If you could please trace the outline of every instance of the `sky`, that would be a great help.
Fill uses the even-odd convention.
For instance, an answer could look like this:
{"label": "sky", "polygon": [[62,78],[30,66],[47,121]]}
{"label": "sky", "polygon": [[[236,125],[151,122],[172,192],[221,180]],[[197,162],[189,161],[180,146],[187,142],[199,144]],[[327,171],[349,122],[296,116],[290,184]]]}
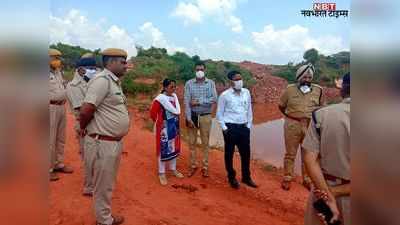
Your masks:
{"label": "sky", "polygon": [[[333,18],[303,17],[299,11],[311,9],[314,1],[290,0],[271,1],[265,0],[132,0],[107,1],[79,0],[59,1],[52,0],[50,6],[49,24],[50,28],[50,43],[62,42],[67,44],[76,45],[93,50],[99,48],[118,47],[128,51],[129,56],[136,56],[136,44],[147,48],[151,46],[166,48],[170,54],[182,51],[192,56],[197,54],[203,59],[234,61],[242,61],[247,60],[267,64],[286,64],[290,62],[300,62],[305,51],[311,48],[315,48],[321,53],[327,55],[350,49],[350,25],[351,11],[348,18]],[[335,3],[337,10],[350,10],[350,0],[330,0]]]}

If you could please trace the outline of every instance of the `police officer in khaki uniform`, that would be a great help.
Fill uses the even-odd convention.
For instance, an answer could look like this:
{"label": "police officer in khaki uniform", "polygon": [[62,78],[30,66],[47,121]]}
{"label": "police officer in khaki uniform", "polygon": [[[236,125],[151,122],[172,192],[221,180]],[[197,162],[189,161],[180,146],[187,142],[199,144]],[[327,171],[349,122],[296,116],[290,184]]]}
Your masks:
{"label": "police officer in khaki uniform", "polygon": [[49,86],[49,105],[50,127],[50,136],[49,140],[50,156],[50,181],[55,181],[59,179],[59,178],[56,172],[67,173],[72,173],[73,169],[69,167],[64,164],[64,150],[65,140],[66,118],[65,110],[66,94],[64,83],[64,80],[62,76],[61,69],[62,65],[61,60],[61,52],[55,49],[49,49],[49,63],[50,67]]}
{"label": "police officer in khaki uniform", "polygon": [[125,74],[127,67],[127,54],[123,49],[112,49],[107,49],[102,52],[102,58],[104,70],[96,75],[88,84],[86,95],[80,110],[80,119],[81,135],[85,137],[85,160],[91,165],[94,172],[94,192],[93,194],[95,214],[98,225],[111,225],[122,224],[125,219],[121,216],[111,215],[111,201],[120,161],[122,149],[122,139],[128,132],[130,125],[130,120],[126,104],[126,99],[122,91],[121,82],[120,78]]}
{"label": "police officer in khaki uniform", "polygon": [[[294,164],[298,149],[302,142],[310,120],[312,112],[320,107],[324,104],[322,87],[311,83],[314,73],[314,67],[310,64],[304,65],[299,68],[296,73],[296,77],[297,83],[289,85],[281,97],[279,105],[280,111],[286,116],[284,126],[284,132],[286,152],[284,158],[284,177],[282,183],[282,187],[285,191],[290,189],[290,184],[294,176]],[[305,169],[304,164],[302,164],[303,185],[309,190],[311,183]]]}
{"label": "police officer in khaki uniform", "polygon": [[324,217],[318,214],[311,204],[318,198],[323,198],[333,213],[334,216],[330,222],[337,219],[341,220],[343,225],[350,225],[350,182],[351,178],[350,163],[351,152],[350,147],[350,74],[346,74],[343,78],[341,90],[341,94],[344,99],[341,103],[328,106],[318,110],[313,113],[313,118],[308,130],[302,146],[305,152],[304,157],[305,164],[315,187],[315,191],[310,197],[305,217],[305,225],[314,225],[327,224],[323,222]]}
{"label": "police officer in khaki uniform", "polygon": [[98,70],[96,66],[96,61],[94,57],[83,55],[81,59],[77,62],[76,66],[77,70],[74,77],[72,81],[68,83],[66,90],[67,90],[67,96],[71,109],[75,116],[75,128],[79,142],[80,152],[84,165],[84,183],[83,196],[91,196],[93,192],[92,172],[89,163],[84,160],[84,138],[80,137],[79,111],[85,96],[87,88],[87,82],[94,77]]}

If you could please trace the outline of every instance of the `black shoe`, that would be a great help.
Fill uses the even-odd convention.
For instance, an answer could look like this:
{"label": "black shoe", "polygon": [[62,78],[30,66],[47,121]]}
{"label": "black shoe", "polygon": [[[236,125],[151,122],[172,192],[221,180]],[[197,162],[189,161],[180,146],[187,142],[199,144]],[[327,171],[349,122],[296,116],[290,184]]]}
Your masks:
{"label": "black shoe", "polygon": [[255,182],[250,179],[247,180],[243,180],[242,183],[243,183],[249,186],[249,187],[256,188],[258,187],[257,183],[256,185]]}
{"label": "black shoe", "polygon": [[235,179],[230,179],[229,182],[231,187],[235,189],[239,189],[239,185],[240,186],[238,181]]}

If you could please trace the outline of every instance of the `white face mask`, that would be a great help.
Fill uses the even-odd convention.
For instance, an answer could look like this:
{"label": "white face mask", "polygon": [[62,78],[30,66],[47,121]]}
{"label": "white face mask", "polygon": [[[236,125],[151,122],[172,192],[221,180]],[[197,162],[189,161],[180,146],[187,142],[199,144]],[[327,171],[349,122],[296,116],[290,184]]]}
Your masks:
{"label": "white face mask", "polygon": [[200,79],[204,78],[205,74],[203,71],[197,71],[196,74],[196,78]]}
{"label": "white face mask", "polygon": [[300,86],[300,88],[301,92],[305,94],[311,92],[311,88],[307,85],[304,85]]}
{"label": "white face mask", "polygon": [[85,76],[89,78],[90,79],[92,79],[95,75],[97,71],[95,70],[97,69],[85,69],[86,71]]}
{"label": "white face mask", "polygon": [[233,81],[234,83],[234,87],[232,87],[236,90],[241,90],[243,86],[243,80],[239,80],[237,81]]}

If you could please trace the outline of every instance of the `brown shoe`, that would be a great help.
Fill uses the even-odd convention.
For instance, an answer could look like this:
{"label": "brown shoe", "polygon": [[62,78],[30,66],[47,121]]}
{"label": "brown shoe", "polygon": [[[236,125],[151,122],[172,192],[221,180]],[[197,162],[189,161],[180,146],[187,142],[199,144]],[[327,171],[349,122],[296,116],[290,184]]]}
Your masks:
{"label": "brown shoe", "polygon": [[52,181],[56,181],[60,179],[56,173],[54,172],[50,172],[49,175],[49,180]]}
{"label": "brown shoe", "polygon": [[291,187],[291,181],[283,180],[281,184],[281,188],[284,190],[289,191]]}
{"label": "brown shoe", "polygon": [[188,177],[192,177],[196,172],[197,171],[197,167],[193,167],[195,168],[190,168],[188,173]]}
{"label": "brown shoe", "polygon": [[83,191],[82,196],[87,197],[93,197],[93,192],[84,192]]}
{"label": "brown shoe", "polygon": [[123,223],[125,219],[123,218],[125,217],[121,216],[113,215],[112,218],[113,216],[113,221],[112,225],[118,225]]}
{"label": "brown shoe", "polygon": [[208,169],[203,168],[202,171],[202,176],[206,178],[207,177],[209,177]]}
{"label": "brown shoe", "polygon": [[[113,221],[111,225],[119,225],[123,223],[124,221],[124,217],[122,216],[112,215]],[[104,224],[103,224],[96,222],[96,225],[106,225]]]}
{"label": "brown shoe", "polygon": [[55,167],[54,172],[64,173],[68,173],[69,174],[73,173],[74,170],[70,167],[69,166],[65,166],[61,168],[56,168]]}

